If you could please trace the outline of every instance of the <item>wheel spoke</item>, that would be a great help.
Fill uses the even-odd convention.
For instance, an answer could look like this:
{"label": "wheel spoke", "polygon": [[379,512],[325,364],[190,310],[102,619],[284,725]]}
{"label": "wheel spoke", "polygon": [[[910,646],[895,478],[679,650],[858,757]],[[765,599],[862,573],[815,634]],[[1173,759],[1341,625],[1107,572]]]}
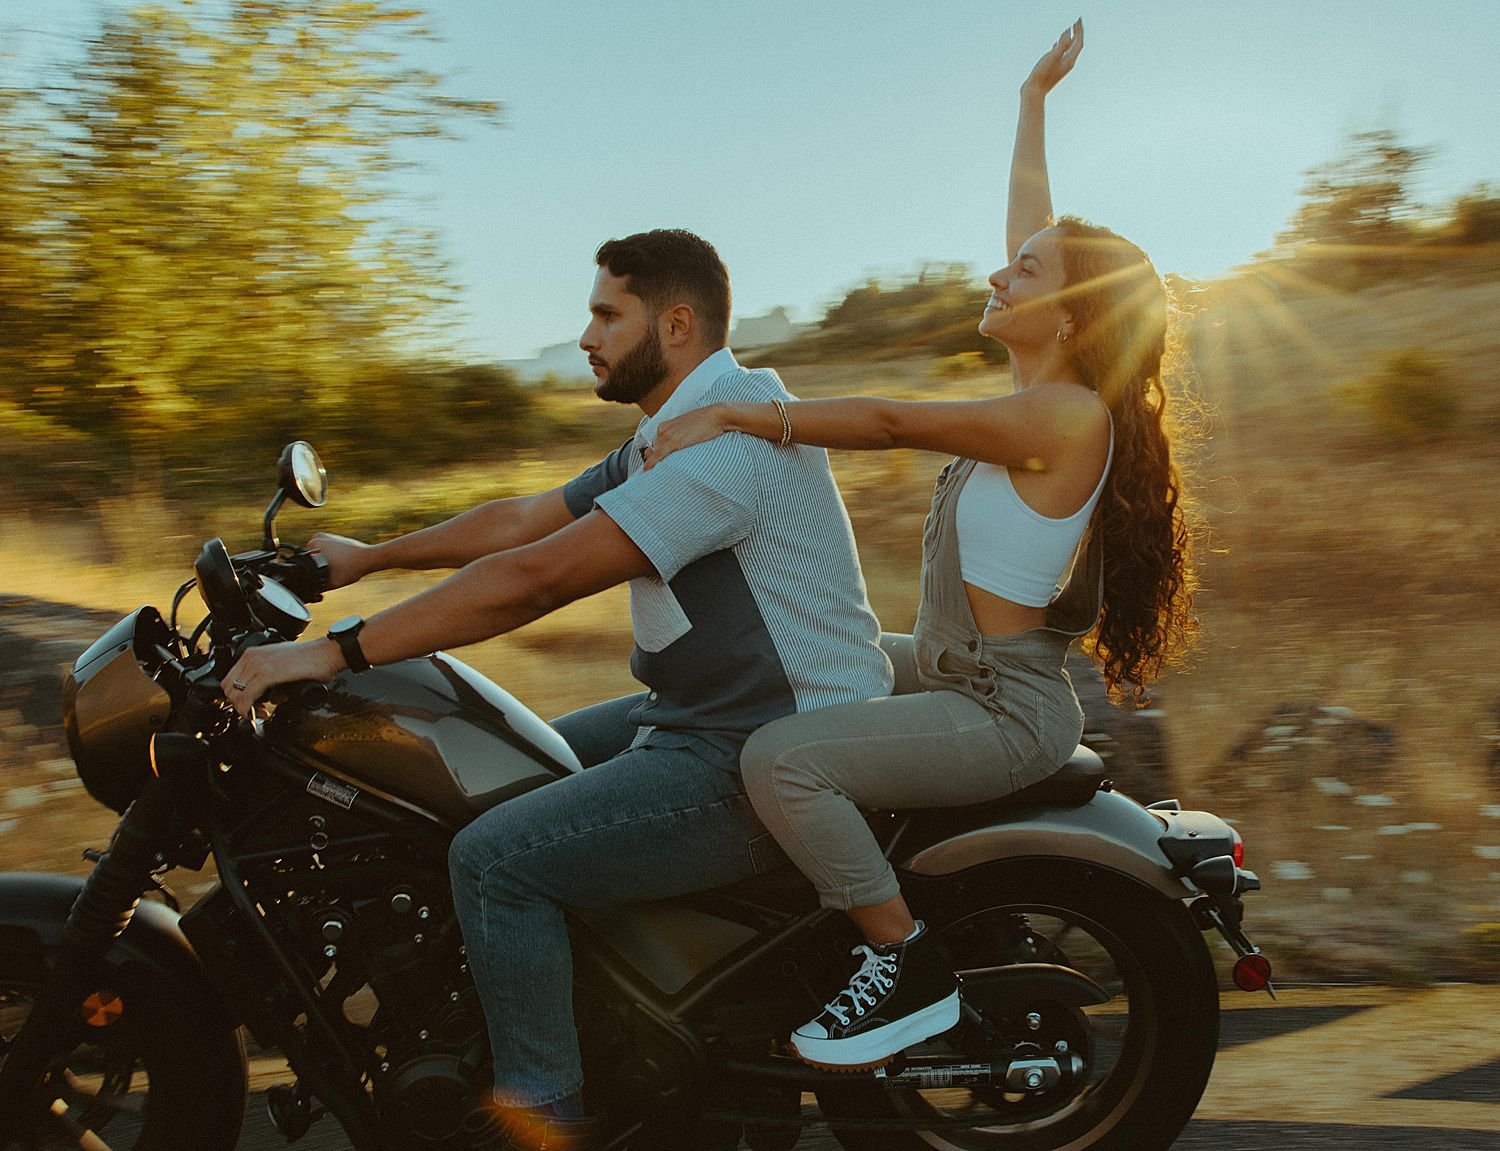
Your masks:
{"label": "wheel spoke", "polygon": [[1063,922],[1059,929],[1048,934],[1048,945],[1043,953],[1047,961],[1067,963],[1067,952],[1063,944],[1078,928],[1075,923]]}
{"label": "wheel spoke", "polygon": [[51,1118],[47,1126],[64,1140],[66,1147],[77,1148],[81,1151],[112,1151],[111,1145],[101,1138],[93,1128],[85,1125],[72,1118],[67,1112],[67,1105],[60,1097],[51,1105]]}
{"label": "wheel spoke", "polygon": [[145,1095],[129,1093],[130,1076],[127,1072],[121,1083],[118,1075],[108,1075],[96,1090],[69,1069],[64,1071],[59,1096],[72,1106],[115,1114],[142,1115],[145,1109]]}

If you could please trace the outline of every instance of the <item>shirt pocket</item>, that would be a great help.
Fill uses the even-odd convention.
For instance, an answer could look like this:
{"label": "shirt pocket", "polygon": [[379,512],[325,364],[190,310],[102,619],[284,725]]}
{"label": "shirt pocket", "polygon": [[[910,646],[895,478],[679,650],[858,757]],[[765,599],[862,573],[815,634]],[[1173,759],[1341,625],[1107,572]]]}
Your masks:
{"label": "shirt pocket", "polygon": [[631,611],[634,639],[637,646],[649,653],[660,652],[690,631],[692,625],[668,584],[658,579],[639,578],[631,581]]}

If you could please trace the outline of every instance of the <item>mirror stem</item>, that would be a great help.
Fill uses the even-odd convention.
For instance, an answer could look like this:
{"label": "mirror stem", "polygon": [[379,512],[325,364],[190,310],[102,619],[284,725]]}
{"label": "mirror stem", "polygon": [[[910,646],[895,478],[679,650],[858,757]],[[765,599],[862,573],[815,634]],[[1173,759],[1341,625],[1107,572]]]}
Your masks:
{"label": "mirror stem", "polygon": [[263,548],[268,551],[276,551],[279,546],[279,541],[274,532],[274,519],[285,501],[287,493],[283,490],[279,490],[268,505],[264,518],[264,529]]}

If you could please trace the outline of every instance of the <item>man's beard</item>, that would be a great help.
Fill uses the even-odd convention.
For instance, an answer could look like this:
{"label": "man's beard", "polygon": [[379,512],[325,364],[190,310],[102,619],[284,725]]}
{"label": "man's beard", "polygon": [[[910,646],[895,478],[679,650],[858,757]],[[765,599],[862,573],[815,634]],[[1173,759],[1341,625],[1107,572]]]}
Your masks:
{"label": "man's beard", "polygon": [[663,355],[661,342],[657,328],[653,324],[636,345],[609,368],[605,377],[595,384],[596,395],[603,400],[626,404],[637,403],[666,378],[669,369]]}

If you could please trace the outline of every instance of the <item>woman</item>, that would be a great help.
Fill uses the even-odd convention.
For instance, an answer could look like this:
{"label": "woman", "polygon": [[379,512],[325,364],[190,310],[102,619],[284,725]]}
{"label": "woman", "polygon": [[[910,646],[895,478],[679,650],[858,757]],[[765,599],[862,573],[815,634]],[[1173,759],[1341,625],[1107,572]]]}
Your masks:
{"label": "woman", "polygon": [[979,330],[1009,348],[1013,394],[970,402],[899,402],[870,398],[708,406],[662,425],[649,461],[730,430],[788,443],[847,449],[920,448],[959,456],[941,473],[925,530],[922,593],[914,637],[889,637],[898,695],[796,715],[767,725],[748,740],[741,757],[746,789],[763,821],[816,887],[823,905],[844,910],[864,933],[863,962],[848,986],[791,1036],[793,1051],[810,1063],[842,1069],[869,1067],[958,1022],[958,985],[909,909],[860,809],[967,804],[997,799],[1056,771],[1078,745],[1083,715],[1062,664],[1070,641],[1086,632],[1112,693],[1136,696],[1191,634],[1188,541],[1166,426],[1162,365],[1167,331],[1167,295],[1145,254],[1113,233],[1067,217],[1052,223],[1043,144],[1043,97],[1069,72],[1082,46],[1081,21],[1062,36],[1023,84],[1007,221],[1008,265],[988,277],[992,290]]}

